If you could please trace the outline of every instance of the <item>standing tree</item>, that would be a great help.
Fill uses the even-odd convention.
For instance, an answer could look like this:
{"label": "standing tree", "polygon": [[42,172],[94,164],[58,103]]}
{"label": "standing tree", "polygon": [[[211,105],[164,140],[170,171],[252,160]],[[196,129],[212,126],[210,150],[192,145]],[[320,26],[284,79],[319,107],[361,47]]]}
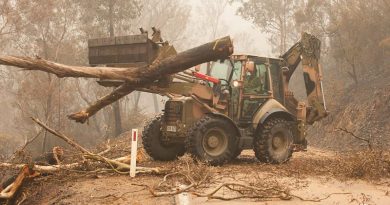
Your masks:
{"label": "standing tree", "polygon": [[[15,32],[10,40],[9,49],[16,53],[21,53],[27,55],[37,55],[54,61],[63,62],[74,62],[75,56],[70,50],[75,50],[71,43],[75,39],[70,35],[75,29],[72,25],[77,21],[76,16],[77,8],[75,4],[68,0],[42,1],[33,0],[29,1],[19,1],[15,2],[14,7],[21,8],[13,11],[15,16],[19,16],[18,25],[14,27],[20,27],[19,32]],[[14,72],[9,74],[15,78],[24,80],[14,83],[14,88],[17,99],[15,106],[19,111],[21,117],[18,121],[23,121],[26,123],[15,123],[15,125],[21,126],[28,125],[30,129],[24,129],[31,131],[31,126],[28,119],[29,116],[39,116],[50,124],[58,129],[63,129],[66,125],[62,112],[68,112],[62,108],[67,98],[73,95],[65,91],[72,85],[67,83],[70,81],[61,81],[50,74],[34,73],[28,73],[28,77],[20,73]],[[46,151],[51,144],[47,138],[48,133],[45,133],[42,144],[42,150]]]}
{"label": "standing tree", "polygon": [[229,0],[216,0],[212,1],[202,1],[202,2],[197,8],[197,16],[194,16],[199,33],[203,34],[197,38],[201,37],[206,38],[203,40],[209,40],[214,39],[218,36],[224,25],[222,24],[221,23],[221,19],[224,12],[229,2]]}
{"label": "standing tree", "polygon": [[352,2],[345,0],[342,0],[332,3],[332,11],[329,13],[330,17],[329,30],[334,34],[330,36],[331,52],[333,57],[341,68],[354,83],[357,86],[362,79],[369,79],[388,71],[385,63],[386,55],[380,45],[381,41],[390,35],[390,26],[388,5],[388,1],[382,0],[375,0],[369,1],[357,0]]}
{"label": "standing tree", "polygon": [[243,1],[241,6],[238,10],[238,14],[246,19],[251,21],[257,26],[265,32],[271,34],[269,40],[275,51],[283,54],[287,49],[291,42],[294,42],[299,35],[294,35],[292,31],[294,31],[294,16],[296,12],[299,8],[299,4],[298,0],[275,0],[271,1],[267,0],[250,0],[246,1]]}
{"label": "standing tree", "polygon": [[[154,27],[160,30],[164,41],[169,41],[170,44],[175,45],[175,48],[178,49],[188,46],[184,43],[183,39],[187,37],[183,31],[185,30],[188,24],[189,17],[188,13],[190,13],[190,7],[182,0],[161,1],[159,0],[145,0],[139,3],[141,8],[140,14],[138,18],[134,19],[133,23],[134,27],[132,30],[134,33],[138,33],[140,27],[150,31],[150,28]],[[130,101],[133,106],[133,110],[132,114],[139,115],[142,110],[138,108],[141,97],[141,92],[137,91],[129,95]],[[157,113],[160,112],[158,100],[156,94],[147,94],[143,97],[153,97],[153,104],[154,108],[153,112]]]}
{"label": "standing tree", "polygon": [[182,43],[182,39],[186,38],[184,31],[188,26],[189,14],[191,10],[190,6],[186,4],[185,0],[172,0],[168,1],[152,0],[145,0],[140,3],[141,7],[140,16],[134,20],[134,25],[133,32],[139,32],[138,28],[142,27],[146,29],[150,29],[151,27],[155,27],[161,30],[164,40],[167,40],[177,48],[186,47],[186,45]]}
{"label": "standing tree", "polygon": [[209,40],[214,39],[217,37],[219,29],[220,28],[221,28],[220,22],[221,24],[221,18],[223,14],[228,3],[228,0],[217,0],[213,1],[208,1],[204,2],[204,7],[202,8],[202,12],[205,16],[204,20],[208,20],[209,25],[207,26],[209,27],[211,31]]}
{"label": "standing tree", "polygon": [[140,15],[141,5],[139,0],[85,0],[79,2],[80,8],[83,12],[81,14],[81,23],[84,27],[80,28],[86,35],[86,38],[95,38],[112,36],[117,35],[126,35],[134,26],[132,24],[134,19]]}
{"label": "standing tree", "polygon": [[[140,3],[136,0],[97,0],[99,1],[91,0],[87,0],[85,1],[81,1],[80,4],[81,8],[87,12],[82,13],[82,18],[81,18],[83,25],[90,25],[85,27],[84,31],[88,37],[99,37],[106,36],[113,37],[119,34],[122,34],[131,29],[132,25],[131,26],[132,20],[139,16],[140,12]],[[115,137],[119,135],[123,132],[122,125],[122,119],[120,110],[120,101],[113,103],[114,124],[115,127],[114,132]]]}

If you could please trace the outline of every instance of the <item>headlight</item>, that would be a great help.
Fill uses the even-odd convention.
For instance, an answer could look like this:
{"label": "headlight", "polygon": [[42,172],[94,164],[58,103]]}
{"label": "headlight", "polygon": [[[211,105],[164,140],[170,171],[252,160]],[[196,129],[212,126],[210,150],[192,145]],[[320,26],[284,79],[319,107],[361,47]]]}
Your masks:
{"label": "headlight", "polygon": [[237,80],[234,80],[233,83],[233,87],[242,87],[242,82]]}

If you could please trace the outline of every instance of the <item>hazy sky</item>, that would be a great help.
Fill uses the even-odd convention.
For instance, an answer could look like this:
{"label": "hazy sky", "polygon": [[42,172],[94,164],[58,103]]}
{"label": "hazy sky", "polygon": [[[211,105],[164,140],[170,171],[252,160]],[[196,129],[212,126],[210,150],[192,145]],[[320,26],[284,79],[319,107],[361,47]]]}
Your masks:
{"label": "hazy sky", "polygon": [[[239,5],[236,3],[233,4],[228,4],[225,9],[221,17],[220,22],[220,26],[217,33],[219,37],[229,35],[234,39],[235,53],[242,53],[253,54],[261,56],[266,56],[275,57],[278,56],[274,54],[273,55],[267,39],[267,34],[262,33],[260,29],[255,27],[252,23],[244,19],[240,16],[235,13]],[[191,13],[192,19],[193,19],[200,15],[200,9],[204,9],[201,5],[204,0],[189,0],[188,2],[192,8]]]}

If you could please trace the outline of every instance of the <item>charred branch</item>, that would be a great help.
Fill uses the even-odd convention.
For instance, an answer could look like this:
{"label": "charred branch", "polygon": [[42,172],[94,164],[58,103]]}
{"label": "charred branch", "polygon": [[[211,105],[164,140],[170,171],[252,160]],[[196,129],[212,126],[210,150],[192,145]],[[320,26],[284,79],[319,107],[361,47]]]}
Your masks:
{"label": "charred branch", "polygon": [[[43,123],[39,120],[35,118],[32,118],[33,121],[46,130],[55,136],[58,137],[76,149],[80,151],[85,159],[91,159],[95,161],[99,161],[107,164],[111,169],[117,173],[122,174],[128,174],[130,169],[130,165],[126,164],[114,159],[110,159],[102,156],[99,154],[95,154],[89,151],[88,150],[77,143],[69,137],[59,132],[54,130]],[[165,172],[165,170],[162,170],[158,168],[137,167],[136,170],[137,173],[154,173],[159,174]],[[56,166],[47,166],[39,167],[44,170],[46,169],[50,171],[56,171],[61,169],[63,167],[60,165]],[[0,166],[9,166],[9,165],[2,163],[4,164],[0,164]]]}
{"label": "charred branch", "polygon": [[370,139],[368,139],[361,137],[358,136],[354,133],[345,128],[339,128],[341,127],[334,129],[337,131],[341,131],[359,140],[366,142],[369,149],[369,150],[373,150],[372,143]]}

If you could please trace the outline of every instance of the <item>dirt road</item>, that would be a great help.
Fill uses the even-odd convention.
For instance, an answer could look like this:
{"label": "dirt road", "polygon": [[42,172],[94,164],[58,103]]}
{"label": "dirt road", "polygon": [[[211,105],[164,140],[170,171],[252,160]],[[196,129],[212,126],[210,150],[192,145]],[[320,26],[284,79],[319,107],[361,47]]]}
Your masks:
{"label": "dirt road", "polygon": [[[231,201],[211,200],[204,197],[197,197],[189,193],[181,194],[175,196],[153,197],[144,185],[152,186],[162,181],[163,176],[156,176],[140,175],[133,179],[128,176],[108,175],[94,175],[65,182],[60,184],[52,181],[48,184],[31,200],[26,203],[31,204],[131,204],[150,205],[178,204],[182,205],[203,204],[209,205],[236,204],[285,204],[289,205],[298,204],[390,204],[390,181],[380,180],[358,180],[350,178],[345,178],[340,175],[331,174],[327,165],[334,157],[332,152],[310,148],[308,152],[300,153],[295,153],[292,159],[284,165],[269,165],[258,162],[251,151],[246,151],[235,161],[221,167],[213,167],[209,169],[217,179],[202,191],[206,192],[214,188],[218,183],[233,182],[251,183],[255,180],[274,181],[284,187],[288,188],[293,196],[290,200],[277,199],[270,201],[266,201],[247,199],[240,199]],[[181,162],[179,161],[167,163],[147,162],[148,165],[169,167]],[[232,194],[230,190],[221,190],[218,195],[227,196]]]}

